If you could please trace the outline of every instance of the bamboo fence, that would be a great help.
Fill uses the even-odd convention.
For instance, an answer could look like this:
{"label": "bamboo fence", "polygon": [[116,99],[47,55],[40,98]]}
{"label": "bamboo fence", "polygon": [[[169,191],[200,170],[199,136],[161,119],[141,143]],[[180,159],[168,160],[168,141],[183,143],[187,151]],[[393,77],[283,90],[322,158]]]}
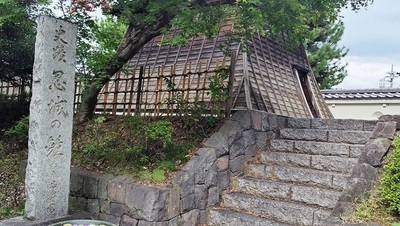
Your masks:
{"label": "bamboo fence", "polygon": [[[95,109],[96,113],[106,113],[116,115],[124,115],[143,114],[155,116],[166,116],[186,114],[190,114],[190,110],[195,108],[201,106],[206,114],[211,113],[213,106],[218,105],[228,116],[232,107],[232,86],[234,77],[235,65],[234,61],[235,57],[233,53],[230,66],[226,66],[225,60],[217,61],[211,66],[210,62],[206,61],[195,66],[190,62],[182,66],[178,65],[162,66],[156,68],[144,67],[133,68],[128,72],[117,72],[102,89],[98,97],[98,101]],[[224,78],[220,78],[219,84],[228,92],[229,98],[222,103],[211,98],[210,79],[212,76],[216,76],[223,70],[229,70],[229,76]],[[0,82],[0,93],[8,95],[20,96],[22,92],[30,92],[29,86],[16,86],[7,82]],[[74,110],[77,111],[82,101],[82,83],[76,81],[75,90]],[[155,69],[156,73],[152,73]]]}

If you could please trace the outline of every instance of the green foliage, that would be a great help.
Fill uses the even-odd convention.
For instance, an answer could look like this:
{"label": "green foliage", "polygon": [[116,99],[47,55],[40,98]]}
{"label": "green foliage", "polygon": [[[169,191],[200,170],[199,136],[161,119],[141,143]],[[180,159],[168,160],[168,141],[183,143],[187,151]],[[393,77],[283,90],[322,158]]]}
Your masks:
{"label": "green foliage", "polygon": [[[12,153],[6,153],[1,155],[0,162],[0,170],[1,174],[0,187],[0,220],[14,217],[23,215],[25,201],[22,195],[24,182],[22,178],[18,175],[20,164],[22,159],[26,159],[26,154],[18,150],[20,152]],[[3,143],[6,144],[6,142]]]}
{"label": "green foliage", "polygon": [[156,121],[149,124],[144,127],[144,134],[147,141],[147,145],[149,145],[149,143],[154,143],[161,142],[164,148],[168,145],[167,144],[171,142],[173,129],[171,122],[163,120],[159,121]]}
{"label": "green foliage", "polygon": [[0,93],[0,110],[1,114],[0,121],[0,132],[2,128],[3,129],[8,128],[16,121],[19,120],[22,116],[30,114],[29,113],[29,95],[25,93],[23,93],[19,96],[14,95],[10,96],[6,95]]}
{"label": "green foliage", "polygon": [[29,134],[29,118],[28,116],[24,116],[18,121],[17,121],[15,125],[8,129],[6,129],[4,133],[5,135],[10,137],[15,142],[22,143],[26,143],[28,142]]}
{"label": "green foliage", "polygon": [[351,214],[347,216],[340,217],[347,222],[373,222],[379,225],[386,226],[392,226],[392,223],[397,222],[399,219],[391,214],[383,204],[383,200],[379,193],[379,187],[374,187],[371,191],[369,195],[368,199],[362,200],[358,200],[355,211]]}
{"label": "green foliage", "polygon": [[4,81],[10,81],[17,84],[27,84],[32,74],[33,66],[36,29],[35,16],[46,13],[41,4],[46,4],[48,1],[37,1],[23,0],[19,1],[13,0],[2,0],[0,3],[0,59],[0,79]]}
{"label": "green foliage", "polygon": [[160,169],[164,172],[177,170],[179,165],[186,161],[188,152],[211,131],[211,127],[206,128],[204,120],[199,120],[198,124],[192,124],[191,130],[184,134],[180,134],[178,138],[174,138],[175,128],[183,126],[182,122],[174,123],[166,119],[151,120],[137,116],[133,116],[119,117],[118,120],[105,115],[97,117],[86,124],[85,128],[74,131],[73,140],[73,162],[80,165],[96,167],[108,166],[105,170],[112,173],[121,172],[128,172],[136,174],[138,178],[146,178],[153,181],[158,181],[163,179]]}
{"label": "green foliage", "polygon": [[328,89],[342,82],[345,76],[347,76],[346,64],[341,64],[341,59],[346,56],[348,49],[337,46],[344,32],[344,25],[340,20],[338,21],[329,22],[311,30],[310,34],[305,43],[306,48],[311,67],[312,67],[314,76],[319,84],[321,89]]}
{"label": "green foliage", "polygon": [[5,151],[5,149],[3,144],[0,140],[0,155],[4,155]]}
{"label": "green foliage", "polygon": [[87,143],[82,147],[81,151],[88,156],[92,156],[96,159],[101,160],[101,159],[113,154],[114,148],[117,141],[118,135],[116,131],[107,131],[102,128],[101,125],[105,120],[104,116],[100,116],[87,125],[87,127],[85,128],[87,136]]}
{"label": "green foliage", "polygon": [[210,83],[209,88],[210,86],[211,98],[212,105],[211,114],[214,116],[221,117],[223,116],[222,109],[222,105],[225,103],[229,96],[228,89],[228,84],[225,80],[229,77],[229,67],[224,67],[226,68],[219,67],[216,71],[214,76],[209,76]]}
{"label": "green foliage", "polygon": [[144,170],[139,173],[139,179],[144,180],[158,182],[163,182],[165,179],[165,175],[164,177],[165,171],[161,169],[156,169],[152,171],[148,170]]}
{"label": "green foliage", "polygon": [[383,199],[387,205],[389,210],[397,213],[398,215],[400,212],[400,136],[397,136],[393,142],[394,148],[392,152],[388,157],[389,163],[384,166],[384,172],[382,176],[380,188],[380,193]]}
{"label": "green foliage", "polygon": [[[93,82],[101,84],[99,80],[103,79],[103,78],[109,76],[104,72],[111,66],[119,64],[116,58],[116,53],[117,49],[123,38],[124,33],[126,29],[126,25],[124,21],[110,17],[110,16],[99,20],[96,20],[90,32],[93,32],[93,37],[90,41],[90,49],[85,49],[85,53],[79,56],[81,62],[85,61],[87,68],[85,69],[87,73],[85,74],[86,78],[91,78],[94,74],[98,75],[98,80]],[[84,51],[78,51],[82,53]]]}
{"label": "green foliage", "polygon": [[[174,37],[166,39],[164,44],[179,45],[185,44],[192,37],[196,37],[203,33],[209,39],[217,35],[228,22],[232,21],[234,25],[233,29],[225,30],[227,38],[225,43],[220,46],[225,52],[229,52],[232,43],[239,43],[241,48],[248,51],[250,42],[255,32],[274,37],[287,47],[298,47],[309,35],[310,27],[320,27],[328,21],[332,21],[339,17],[339,12],[341,8],[349,6],[356,10],[371,4],[374,0],[289,0],[285,1],[279,0],[223,0],[219,1],[143,0],[134,1],[126,0],[109,1],[105,0],[99,1],[80,0],[82,1],[73,1],[74,5],[73,9],[80,15],[87,15],[85,9],[93,10],[97,6],[103,6],[104,12],[112,16],[117,21],[127,25],[124,38],[118,47],[114,45],[115,54],[111,58],[107,54],[96,59],[96,64],[87,80],[92,92],[84,93],[81,108],[82,120],[91,116],[91,110],[95,105],[98,92],[111,76],[119,70],[148,42],[162,33],[167,34],[174,32]],[[90,52],[87,46],[83,52]]]}

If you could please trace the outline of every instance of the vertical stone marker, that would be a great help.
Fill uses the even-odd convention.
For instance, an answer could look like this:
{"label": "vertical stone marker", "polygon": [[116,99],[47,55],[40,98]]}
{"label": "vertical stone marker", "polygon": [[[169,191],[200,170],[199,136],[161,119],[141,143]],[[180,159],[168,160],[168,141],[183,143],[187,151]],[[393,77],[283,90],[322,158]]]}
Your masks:
{"label": "vertical stone marker", "polygon": [[26,198],[25,211],[25,217],[32,220],[43,220],[68,215],[68,207],[70,172],[73,113],[76,44],[77,26],[68,22],[48,17],[39,17],[35,48],[35,57],[33,73],[32,96],[30,108],[29,151],[25,185]]}

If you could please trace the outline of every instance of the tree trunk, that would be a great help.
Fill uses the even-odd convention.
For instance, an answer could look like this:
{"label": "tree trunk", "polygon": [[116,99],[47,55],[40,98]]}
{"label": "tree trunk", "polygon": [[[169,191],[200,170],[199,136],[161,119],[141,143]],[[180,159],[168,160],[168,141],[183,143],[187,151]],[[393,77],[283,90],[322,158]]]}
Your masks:
{"label": "tree trunk", "polygon": [[117,63],[113,62],[109,62],[110,67],[102,73],[107,75],[103,76],[99,83],[94,81],[98,81],[101,73],[97,73],[91,80],[89,87],[82,95],[82,101],[79,108],[79,112],[75,116],[75,123],[82,123],[90,119],[94,112],[97,102],[97,98],[102,88],[110,79],[113,75],[117,72],[149,41],[160,34],[160,29],[168,25],[170,21],[163,16],[158,19],[158,21],[153,24],[149,26],[143,27],[136,27],[132,24],[129,25],[125,34],[124,40],[120,45],[117,52]]}
{"label": "tree trunk", "polygon": [[[159,35],[162,28],[168,27],[171,20],[177,15],[173,15],[166,11],[152,24],[129,24],[123,41],[118,48],[116,56],[117,62],[116,64],[114,59],[109,61],[110,68],[100,73],[95,74],[89,87],[86,92],[82,94],[82,102],[80,106],[79,111],[75,118],[75,123],[81,123],[86,121],[93,115],[97,102],[97,97],[100,92],[102,87],[109,81],[112,76],[122,68],[124,64],[128,62],[143,46],[153,38]],[[194,0],[189,8],[196,6],[206,7],[210,7],[218,5],[229,4],[236,2],[235,0]],[[100,82],[93,82],[98,80],[100,74],[104,74]],[[142,9],[146,9],[145,5]],[[104,77],[105,73],[108,77]]]}

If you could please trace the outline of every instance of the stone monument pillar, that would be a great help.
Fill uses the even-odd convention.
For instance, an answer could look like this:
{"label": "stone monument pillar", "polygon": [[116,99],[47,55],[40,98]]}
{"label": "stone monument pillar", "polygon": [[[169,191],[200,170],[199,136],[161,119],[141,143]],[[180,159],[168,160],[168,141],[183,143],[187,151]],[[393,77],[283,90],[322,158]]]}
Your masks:
{"label": "stone monument pillar", "polygon": [[74,85],[76,54],[76,42],[77,26],[68,22],[48,17],[39,17],[35,48],[35,56],[33,72],[32,97],[30,106],[29,149],[25,183],[26,200],[25,209],[25,217],[31,220],[44,220],[68,215],[68,208],[70,173],[72,129],[73,119]]}

